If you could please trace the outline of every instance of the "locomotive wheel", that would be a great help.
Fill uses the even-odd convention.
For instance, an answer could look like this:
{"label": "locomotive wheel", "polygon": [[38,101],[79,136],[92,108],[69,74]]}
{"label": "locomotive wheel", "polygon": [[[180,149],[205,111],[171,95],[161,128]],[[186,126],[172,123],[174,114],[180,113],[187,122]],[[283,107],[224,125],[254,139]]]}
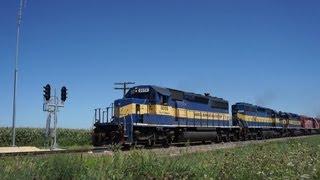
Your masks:
{"label": "locomotive wheel", "polygon": [[255,140],[256,139],[256,135],[252,133],[249,137],[251,141],[252,140]]}
{"label": "locomotive wheel", "polygon": [[155,145],[155,141],[151,139],[148,139],[145,144],[146,147],[153,147]]}
{"label": "locomotive wheel", "polygon": [[169,148],[171,143],[169,142],[167,138],[162,141],[162,146],[165,148]]}
{"label": "locomotive wheel", "polygon": [[214,141],[215,143],[219,143],[222,142],[221,137],[219,134],[215,139]]}
{"label": "locomotive wheel", "polygon": [[92,142],[93,140],[92,145],[95,146],[101,146],[104,144],[100,143],[102,142],[96,139],[98,138],[94,137],[93,138]]}
{"label": "locomotive wheel", "polygon": [[243,137],[242,135],[240,141],[247,141],[249,139],[247,135],[243,135]]}
{"label": "locomotive wheel", "polygon": [[129,150],[133,147],[135,147],[128,144],[124,144],[121,149],[124,150]]}
{"label": "locomotive wheel", "polygon": [[92,142],[93,146],[100,146],[104,145],[102,138],[99,134],[92,136]]}
{"label": "locomotive wheel", "polygon": [[232,136],[231,137],[231,141],[234,142],[238,141],[238,139],[235,134]]}
{"label": "locomotive wheel", "polygon": [[230,138],[228,134],[224,137],[223,138],[223,142],[230,142]]}
{"label": "locomotive wheel", "polygon": [[264,140],[265,138],[261,130],[260,130],[258,134],[258,139],[260,140]]}

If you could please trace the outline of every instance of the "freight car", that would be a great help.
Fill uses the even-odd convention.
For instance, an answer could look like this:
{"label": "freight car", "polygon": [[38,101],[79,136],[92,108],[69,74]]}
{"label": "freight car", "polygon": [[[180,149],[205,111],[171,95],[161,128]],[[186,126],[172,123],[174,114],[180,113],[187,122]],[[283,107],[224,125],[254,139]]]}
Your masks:
{"label": "freight car", "polygon": [[318,131],[319,129],[319,121],[318,119],[306,116],[302,116],[300,117],[301,123],[301,125],[304,129],[305,133],[310,134],[311,134]]}
{"label": "freight car", "polygon": [[[232,106],[232,116],[229,115],[229,102],[221,98],[211,96],[207,92],[203,95],[179,90],[148,85],[132,87],[123,98],[114,101],[113,105],[105,110],[96,109],[95,114],[95,122],[92,137],[93,145],[98,146],[112,144],[130,145],[139,144],[149,146],[156,144],[160,144],[167,146],[173,143],[191,141],[209,142],[233,141],[251,139],[258,139],[316,133],[318,132],[319,126],[314,120],[307,119],[292,113],[278,112],[268,108],[253,105],[246,103],[237,103]],[[111,114],[111,120],[107,117]]]}

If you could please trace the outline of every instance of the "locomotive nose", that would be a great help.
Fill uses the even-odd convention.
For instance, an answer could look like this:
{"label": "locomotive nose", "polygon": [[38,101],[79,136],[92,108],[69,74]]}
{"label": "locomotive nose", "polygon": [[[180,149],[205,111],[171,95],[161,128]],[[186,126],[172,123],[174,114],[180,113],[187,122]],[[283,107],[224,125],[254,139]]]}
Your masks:
{"label": "locomotive nose", "polygon": [[125,98],[117,100],[114,102],[115,110],[115,117],[117,118],[121,118],[134,113],[135,109],[134,106],[135,108],[134,104],[133,99],[130,99]]}
{"label": "locomotive nose", "polygon": [[121,107],[131,104],[133,102],[132,99],[122,98],[124,99],[119,99],[114,102],[115,107]]}

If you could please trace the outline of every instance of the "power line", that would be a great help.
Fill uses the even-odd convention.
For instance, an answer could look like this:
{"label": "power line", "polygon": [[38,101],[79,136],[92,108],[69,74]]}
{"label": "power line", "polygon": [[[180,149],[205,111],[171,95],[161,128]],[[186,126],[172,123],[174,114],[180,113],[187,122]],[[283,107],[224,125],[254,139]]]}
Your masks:
{"label": "power line", "polygon": [[122,86],[120,87],[116,87],[113,89],[118,90],[123,90],[123,95],[124,97],[128,89],[129,89],[131,88],[127,86],[129,85],[132,85],[136,83],[134,82],[116,82],[118,83],[114,83],[114,85],[118,86]]}

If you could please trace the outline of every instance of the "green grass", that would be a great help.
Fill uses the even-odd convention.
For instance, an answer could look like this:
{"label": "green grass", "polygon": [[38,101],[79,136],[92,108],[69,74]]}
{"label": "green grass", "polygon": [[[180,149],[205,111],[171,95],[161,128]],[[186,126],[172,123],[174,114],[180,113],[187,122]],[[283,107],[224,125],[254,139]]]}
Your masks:
{"label": "green grass", "polygon": [[0,159],[0,175],[1,179],[154,179],[211,179],[264,179],[320,179],[320,135],[297,140],[289,140],[285,142],[272,142],[230,149],[226,149],[200,153],[186,154],[175,157],[162,156],[143,150],[135,150],[127,154],[118,151],[114,156],[74,155],[54,155],[46,157],[10,157]]}
{"label": "green grass", "polygon": [[[57,131],[58,142],[59,146],[63,147],[78,146],[90,146],[91,144],[91,132],[90,130],[82,129],[65,129],[59,128]],[[45,147],[47,143],[46,142],[44,134],[44,129],[36,128],[17,128],[16,131],[16,142],[17,146],[28,146]],[[11,128],[0,128],[0,147],[3,146],[9,146],[11,143]]]}

